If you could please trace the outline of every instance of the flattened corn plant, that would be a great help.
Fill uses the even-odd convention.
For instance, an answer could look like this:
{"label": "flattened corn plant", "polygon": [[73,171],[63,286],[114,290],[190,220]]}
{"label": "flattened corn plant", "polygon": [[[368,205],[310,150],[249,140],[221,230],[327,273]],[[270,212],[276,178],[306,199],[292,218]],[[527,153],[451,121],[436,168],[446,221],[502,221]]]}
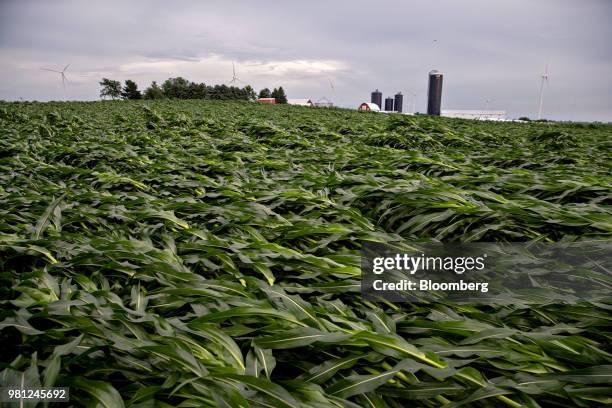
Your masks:
{"label": "flattened corn plant", "polygon": [[501,306],[442,303],[372,304],[360,298],[360,246],[365,241],[401,244],[412,241],[564,241],[611,239],[612,223],[610,202],[612,126],[599,124],[483,123],[448,119],[360,113],[344,110],[191,101],[39,103],[0,103],[0,383],[71,387],[71,406],[104,407],[319,407],[598,406],[612,403],[611,303],[545,304],[524,301]]}

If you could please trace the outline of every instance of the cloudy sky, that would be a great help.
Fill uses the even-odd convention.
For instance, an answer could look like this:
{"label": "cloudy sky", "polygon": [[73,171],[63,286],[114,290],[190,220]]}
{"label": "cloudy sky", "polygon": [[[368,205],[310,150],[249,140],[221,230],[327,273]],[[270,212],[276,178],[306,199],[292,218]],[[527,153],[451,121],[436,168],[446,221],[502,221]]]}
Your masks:
{"label": "cloudy sky", "polygon": [[505,109],[509,117],[536,116],[541,75],[548,63],[550,80],[544,91],[544,116],[551,119],[612,121],[612,0],[519,0],[309,1],[86,1],[0,0],[0,100],[58,100],[64,98],[59,75],[40,68],[61,69],[68,63],[68,99],[98,100],[100,78],[133,79],[144,89],[153,79],[159,82],[176,75],[207,84],[227,83],[232,78],[232,60],[236,65],[238,78],[258,89],[283,85],[290,98],[330,98],[339,106],[354,107],[367,100],[375,87],[386,96],[402,91],[406,111],[411,111],[415,93],[416,111],[425,111],[428,71],[436,68],[444,73],[443,109]]}

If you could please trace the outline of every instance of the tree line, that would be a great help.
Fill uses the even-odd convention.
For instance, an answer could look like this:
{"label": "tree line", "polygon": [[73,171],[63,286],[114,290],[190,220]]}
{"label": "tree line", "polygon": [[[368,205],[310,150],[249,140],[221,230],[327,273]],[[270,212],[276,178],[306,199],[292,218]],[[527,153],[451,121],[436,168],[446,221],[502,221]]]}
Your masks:
{"label": "tree line", "polygon": [[266,88],[262,89],[259,93],[258,98],[275,98],[277,103],[287,103],[287,98],[284,90],[282,86],[278,88],[274,88],[274,90],[270,91],[270,89]]}
{"label": "tree line", "polygon": [[219,100],[239,100],[252,101],[258,98],[276,98],[277,103],[287,103],[287,97],[282,86],[271,91],[267,88],[262,89],[258,95],[251,86],[247,85],[242,88],[234,86],[222,85],[209,85],[193,82],[181,77],[167,79],[159,86],[155,80],[142,93],[138,88],[137,84],[132,79],[125,80],[123,87],[120,81],[104,78],[98,83],[101,87],[100,94],[101,98],[134,100],[143,99],[196,99]]}

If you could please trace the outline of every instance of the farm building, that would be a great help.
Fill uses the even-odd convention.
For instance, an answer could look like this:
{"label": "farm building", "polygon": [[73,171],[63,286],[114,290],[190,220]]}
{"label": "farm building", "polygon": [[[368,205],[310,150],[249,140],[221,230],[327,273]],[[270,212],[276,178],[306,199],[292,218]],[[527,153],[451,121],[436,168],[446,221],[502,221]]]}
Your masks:
{"label": "farm building", "polygon": [[318,107],[332,107],[334,106],[332,101],[325,97],[324,97],[315,102],[315,106]]}
{"label": "farm building", "polygon": [[313,102],[309,99],[288,99],[288,101],[287,103],[291,105],[295,105],[302,106],[313,107],[315,106]]}
{"label": "farm building", "polygon": [[506,115],[506,111],[502,110],[441,110],[441,116],[455,118],[471,119],[482,120],[505,120]]}
{"label": "farm building", "polygon": [[382,92],[380,92],[377,88],[375,91],[371,93],[371,103],[373,103],[380,107],[382,106]]}
{"label": "farm building", "polygon": [[258,101],[257,102],[265,103],[276,104],[276,99],[274,98],[260,98],[256,100]]}
{"label": "farm building", "polygon": [[392,97],[389,97],[385,98],[384,110],[388,112],[390,112],[394,111],[394,100]]}
{"label": "farm building", "polygon": [[428,94],[427,115],[441,115],[441,100],[442,94],[443,74],[437,70],[433,70],[429,72]]}
{"label": "farm building", "polygon": [[359,105],[358,110],[361,111],[369,111],[378,112],[380,111],[380,107],[376,104],[375,103],[371,103],[363,102],[363,103]]}

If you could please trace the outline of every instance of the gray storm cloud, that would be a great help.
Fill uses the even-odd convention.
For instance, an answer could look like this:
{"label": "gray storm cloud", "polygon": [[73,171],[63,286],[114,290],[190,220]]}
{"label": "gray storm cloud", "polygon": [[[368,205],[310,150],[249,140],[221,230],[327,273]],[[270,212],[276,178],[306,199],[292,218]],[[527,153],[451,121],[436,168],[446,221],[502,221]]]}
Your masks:
{"label": "gray storm cloud", "polygon": [[103,76],[121,80],[134,79],[141,88],[174,75],[208,83],[222,83],[231,80],[231,63],[235,60],[239,77],[257,89],[283,85],[290,97],[331,98],[340,106],[355,107],[376,87],[387,95],[402,91],[410,108],[415,92],[417,110],[424,111],[427,71],[437,68],[445,73],[443,109],[506,109],[510,117],[536,115],[540,75],[548,63],[551,81],[545,91],[544,115],[552,119],[612,121],[612,49],[608,40],[612,37],[612,2],[604,0],[483,1],[470,0],[346,2],[312,1],[308,2],[186,1],[179,2],[145,1],[4,1],[0,2],[0,100],[51,100],[64,98],[59,76],[39,68],[60,69],[70,62],[68,92],[70,99],[98,99],[98,82]]}

